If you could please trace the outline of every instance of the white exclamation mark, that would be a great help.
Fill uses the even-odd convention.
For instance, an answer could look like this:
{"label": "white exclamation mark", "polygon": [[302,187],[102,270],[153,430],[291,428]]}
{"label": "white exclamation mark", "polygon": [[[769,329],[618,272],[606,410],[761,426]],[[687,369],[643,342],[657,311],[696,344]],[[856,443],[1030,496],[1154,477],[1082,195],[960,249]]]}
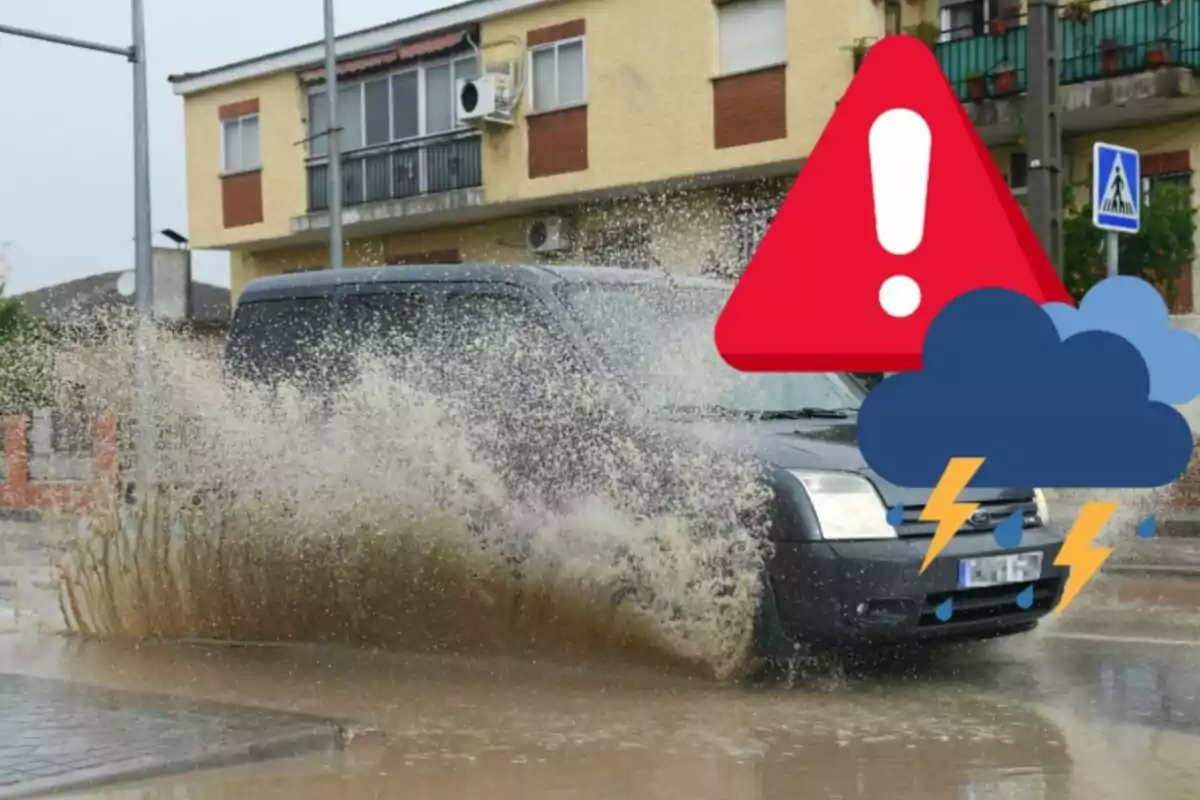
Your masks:
{"label": "white exclamation mark", "polygon": [[[925,120],[916,112],[906,109],[893,109],[879,115],[869,131],[869,147],[877,238],[881,246],[892,255],[902,256],[912,253],[922,242],[924,228],[931,149],[931,132]],[[921,301],[921,288],[911,277],[899,273],[886,279],[879,290],[879,302],[886,313],[894,317],[907,317],[916,311]]]}

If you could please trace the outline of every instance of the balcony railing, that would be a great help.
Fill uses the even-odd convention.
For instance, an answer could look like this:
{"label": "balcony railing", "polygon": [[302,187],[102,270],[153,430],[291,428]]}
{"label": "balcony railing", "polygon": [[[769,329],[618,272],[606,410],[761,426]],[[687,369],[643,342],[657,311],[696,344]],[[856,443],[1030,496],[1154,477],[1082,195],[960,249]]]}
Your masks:
{"label": "balcony railing", "polygon": [[[1156,0],[1143,1],[1095,10],[1079,17],[1067,9],[1063,9],[1058,29],[1061,84],[1070,84],[1141,72],[1160,66],[1200,68],[1200,0],[1173,0],[1165,6]],[[978,99],[979,77],[983,77],[987,95],[994,98],[1027,90],[1027,30],[1024,16],[1009,20],[1003,30],[997,30],[978,13],[953,14],[973,21],[967,26],[943,31],[944,40],[936,45],[937,58],[962,101]],[[979,2],[967,2],[947,9],[978,10]],[[1015,80],[996,79],[1007,67],[1012,69]]]}
{"label": "balcony railing", "polygon": [[[479,132],[469,131],[353,151],[342,155],[343,202],[344,206],[447,192],[456,189],[482,186],[481,141]],[[308,212],[328,210],[328,158],[310,159],[307,168]]]}

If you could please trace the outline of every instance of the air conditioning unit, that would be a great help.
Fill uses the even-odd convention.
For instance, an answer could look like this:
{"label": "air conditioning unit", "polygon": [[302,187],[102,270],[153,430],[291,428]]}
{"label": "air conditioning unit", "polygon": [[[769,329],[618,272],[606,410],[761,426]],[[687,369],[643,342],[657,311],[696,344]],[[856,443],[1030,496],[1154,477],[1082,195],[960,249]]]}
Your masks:
{"label": "air conditioning unit", "polygon": [[512,81],[509,75],[494,72],[490,72],[479,77],[459,80],[457,86],[457,112],[459,120],[470,123],[495,123],[509,125],[513,125],[512,92]]}
{"label": "air conditioning unit", "polygon": [[526,232],[526,241],[528,249],[533,252],[540,253],[561,252],[569,249],[571,245],[569,223],[565,218],[552,217],[534,220],[528,226]]}

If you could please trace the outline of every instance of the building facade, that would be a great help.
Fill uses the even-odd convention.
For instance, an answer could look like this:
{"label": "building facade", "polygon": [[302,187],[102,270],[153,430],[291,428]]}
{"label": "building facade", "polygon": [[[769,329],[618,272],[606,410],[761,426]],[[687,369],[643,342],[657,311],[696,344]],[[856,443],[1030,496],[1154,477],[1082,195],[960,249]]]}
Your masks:
{"label": "building facade", "polygon": [[[1030,167],[1022,149],[1026,50],[1023,9],[997,0],[709,0],[472,0],[338,38],[338,99],[347,265],[475,261],[612,264],[734,276],[743,267],[854,73],[862,47],[891,31],[927,34],[941,64],[1019,198]],[[171,79],[184,100],[191,246],[230,251],[233,297],[252,278],[328,265],[328,146],[322,43],[317,43]],[[1142,0],[1077,11],[1064,6],[1060,37],[1065,168],[1071,183],[1088,180],[1092,141],[1099,139],[1140,148],[1149,181],[1192,181],[1200,92],[1194,88],[1193,67],[1200,66],[1200,0]],[[463,105],[463,80],[501,98],[495,114],[481,120]]]}

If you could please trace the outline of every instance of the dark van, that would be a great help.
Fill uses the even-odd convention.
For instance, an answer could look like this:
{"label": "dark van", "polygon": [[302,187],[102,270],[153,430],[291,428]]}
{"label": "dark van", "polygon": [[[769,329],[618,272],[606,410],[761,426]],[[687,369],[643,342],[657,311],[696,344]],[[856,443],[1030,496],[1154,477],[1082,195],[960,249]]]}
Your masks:
{"label": "dark van", "polygon": [[[774,498],[759,644],[763,656],[790,655],[798,643],[842,646],[994,637],[1029,631],[1057,604],[1068,570],[1053,565],[1064,537],[1050,522],[1044,496],[1036,489],[969,490],[959,499],[980,503],[976,513],[923,575],[918,573],[936,526],[918,519],[930,491],[902,488],[883,480],[866,465],[857,446],[856,414],[867,390],[857,377],[839,374],[743,374],[730,369],[716,354],[711,331],[730,291],[728,283],[627,269],[490,265],[385,267],[308,272],[256,280],[246,286],[236,308],[227,354],[228,368],[245,375],[265,377],[272,365],[305,364],[331,330],[356,331],[379,326],[415,337],[493,330],[499,316],[551,332],[566,357],[627,395],[640,393],[638,405],[666,426],[723,431],[718,440],[758,458]],[[648,382],[655,365],[645,354],[682,336],[700,342],[689,379]],[[1019,511],[1025,526],[1021,547],[1008,551],[995,543],[995,524]],[[895,527],[886,520],[887,508],[903,506],[903,521]],[[952,616],[937,613],[947,599],[954,599]]]}

